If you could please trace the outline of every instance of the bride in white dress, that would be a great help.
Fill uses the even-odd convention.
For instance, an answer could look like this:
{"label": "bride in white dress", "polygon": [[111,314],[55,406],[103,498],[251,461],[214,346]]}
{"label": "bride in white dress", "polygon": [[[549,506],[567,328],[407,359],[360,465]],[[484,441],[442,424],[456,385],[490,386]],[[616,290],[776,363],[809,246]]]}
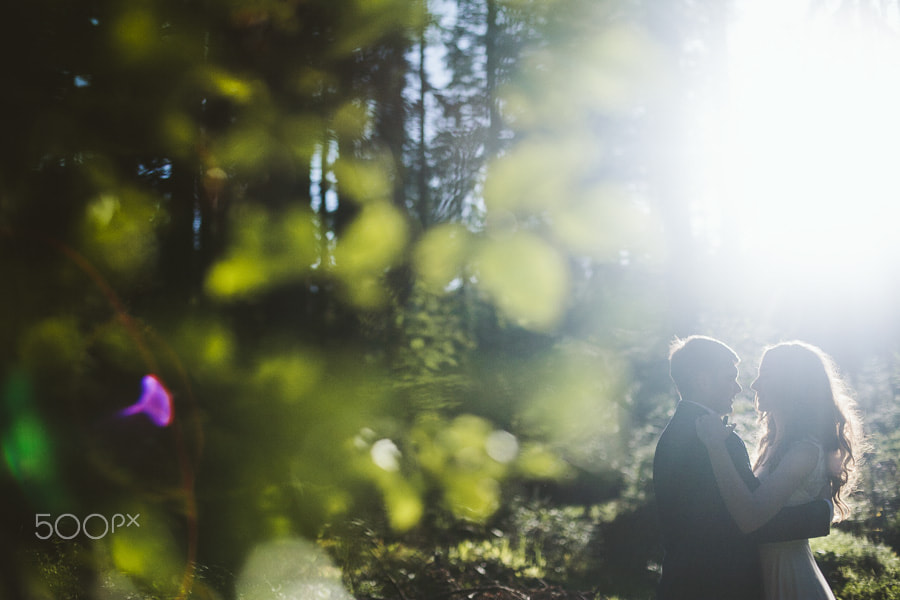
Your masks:
{"label": "bride in white dress", "polygon": [[[750,387],[756,392],[757,409],[765,427],[754,471],[761,482],[755,490],[749,489],[734,467],[724,442],[730,430],[714,417],[702,417],[697,423],[698,434],[707,447],[720,491],[732,517],[743,532],[750,533],[770,519],[783,507],[807,502],[818,497],[831,498],[837,519],[846,517],[848,509],[841,496],[849,488],[855,465],[853,450],[860,431],[854,405],[829,356],[816,347],[802,342],[790,342],[771,347],[764,353],[757,378]],[[814,559],[807,540],[761,544],[760,550],[766,600],[834,600],[834,596]]]}

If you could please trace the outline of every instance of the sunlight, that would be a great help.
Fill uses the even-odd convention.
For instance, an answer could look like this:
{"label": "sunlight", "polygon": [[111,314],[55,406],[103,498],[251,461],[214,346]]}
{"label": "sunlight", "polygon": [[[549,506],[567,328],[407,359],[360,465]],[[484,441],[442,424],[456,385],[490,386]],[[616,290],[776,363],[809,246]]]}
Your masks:
{"label": "sunlight", "polygon": [[900,179],[894,175],[900,136],[900,41],[891,27],[894,15],[842,14],[810,11],[803,0],[741,2],[730,35],[727,100],[718,112],[703,118],[705,158],[700,167],[713,175],[705,188],[712,214],[706,216],[706,230],[698,232],[716,246],[726,235],[739,253],[769,275],[802,273],[857,284],[900,258],[900,246],[894,233],[900,214]]}

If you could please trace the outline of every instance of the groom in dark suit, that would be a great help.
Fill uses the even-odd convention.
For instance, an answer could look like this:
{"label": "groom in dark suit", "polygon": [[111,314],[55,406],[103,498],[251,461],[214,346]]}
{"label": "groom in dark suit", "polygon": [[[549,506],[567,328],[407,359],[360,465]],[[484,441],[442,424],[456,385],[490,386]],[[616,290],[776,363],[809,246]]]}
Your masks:
{"label": "groom in dark suit", "polygon": [[[749,535],[742,534],[728,512],[717,486],[706,448],[697,436],[695,421],[704,414],[726,415],[731,412],[733,399],[742,390],[737,381],[739,357],[723,343],[708,337],[693,336],[675,342],[670,350],[670,374],[680,395],[680,402],[658,442],[653,465],[653,480],[665,554],[658,589],[658,600],[759,600],[762,596],[762,581],[757,543],[817,537],[829,534],[832,507],[824,500],[784,509],[764,526]],[[741,439],[732,432],[726,443],[735,466],[751,490],[760,484],[752,472],[747,450]]]}

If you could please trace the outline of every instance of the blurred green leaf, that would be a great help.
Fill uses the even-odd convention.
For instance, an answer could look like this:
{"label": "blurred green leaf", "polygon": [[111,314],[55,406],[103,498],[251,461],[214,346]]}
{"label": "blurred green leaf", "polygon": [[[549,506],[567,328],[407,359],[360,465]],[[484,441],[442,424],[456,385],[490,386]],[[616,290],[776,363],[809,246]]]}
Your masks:
{"label": "blurred green leaf", "polygon": [[134,62],[151,57],[159,42],[161,25],[157,16],[151,8],[152,3],[142,2],[129,7],[117,16],[114,26],[114,37],[113,42],[119,58]]}
{"label": "blurred green leaf", "polygon": [[270,399],[288,403],[298,402],[314,390],[319,385],[323,370],[323,366],[320,358],[311,353],[294,352],[290,353],[283,352],[272,356],[261,358],[255,372],[254,382],[260,391],[262,396]]}
{"label": "blurred green leaf", "polygon": [[225,300],[254,296],[270,289],[308,275],[320,258],[318,242],[318,229],[313,215],[306,210],[292,209],[278,215],[273,215],[262,209],[244,205],[237,210],[233,218],[234,240],[224,259],[213,266],[206,280],[206,288],[209,294],[215,298]]}
{"label": "blurred green leaf", "polygon": [[384,300],[385,296],[382,278],[388,268],[395,264],[400,258],[406,246],[408,236],[406,223],[402,215],[390,205],[384,202],[365,204],[359,214],[340,238],[333,254],[334,262],[333,272],[348,290],[350,299],[359,306],[368,308],[380,305]]}
{"label": "blurred green leaf", "polygon": [[158,200],[149,194],[130,187],[122,187],[101,194],[87,205],[82,227],[82,235],[86,252],[92,260],[96,261],[122,280],[129,281],[143,276],[154,267],[158,249],[156,230],[161,223],[162,217]]}
{"label": "blurred green leaf", "polygon": [[472,244],[471,237],[464,227],[454,224],[444,224],[428,230],[415,248],[414,263],[420,278],[430,290],[437,292],[444,290],[453,281],[464,276],[464,270]]}
{"label": "blurred green leaf", "polygon": [[478,249],[476,259],[479,286],[488,293],[509,318],[521,326],[538,330],[547,330],[558,324],[563,314],[569,290],[569,269],[564,258],[558,250],[537,236],[519,231],[509,236],[487,239]]}
{"label": "blurred green leaf", "polygon": [[130,519],[125,518],[125,525],[103,539],[108,540],[111,559],[117,570],[128,575],[146,589],[162,595],[173,596],[177,594],[181,586],[183,573],[186,566],[179,546],[168,526],[168,519],[163,513],[148,506],[136,506],[127,514],[137,517],[138,525],[128,526]]}
{"label": "blurred green leaf", "polygon": [[339,159],[334,166],[335,174],[342,192],[349,198],[361,203],[390,200],[391,194],[391,165],[388,159],[364,161],[356,161],[344,159]]}

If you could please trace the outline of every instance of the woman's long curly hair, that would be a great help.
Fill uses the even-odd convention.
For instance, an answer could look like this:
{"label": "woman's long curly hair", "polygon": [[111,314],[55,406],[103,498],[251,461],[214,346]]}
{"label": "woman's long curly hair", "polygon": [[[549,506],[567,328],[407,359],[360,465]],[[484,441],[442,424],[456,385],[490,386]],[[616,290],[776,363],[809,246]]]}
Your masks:
{"label": "woman's long curly hair", "polygon": [[764,432],[759,444],[759,455],[754,469],[774,468],[792,443],[803,440],[811,440],[820,444],[828,457],[828,469],[831,485],[831,498],[836,509],[836,521],[849,515],[849,508],[844,500],[844,495],[855,483],[857,458],[853,452],[859,452],[863,440],[856,404],[831,358],[819,348],[804,342],[786,342],[768,348],[764,353],[759,367],[760,381],[765,377],[765,391],[768,407],[775,403],[778,409],[760,412],[760,420],[764,426]]}

